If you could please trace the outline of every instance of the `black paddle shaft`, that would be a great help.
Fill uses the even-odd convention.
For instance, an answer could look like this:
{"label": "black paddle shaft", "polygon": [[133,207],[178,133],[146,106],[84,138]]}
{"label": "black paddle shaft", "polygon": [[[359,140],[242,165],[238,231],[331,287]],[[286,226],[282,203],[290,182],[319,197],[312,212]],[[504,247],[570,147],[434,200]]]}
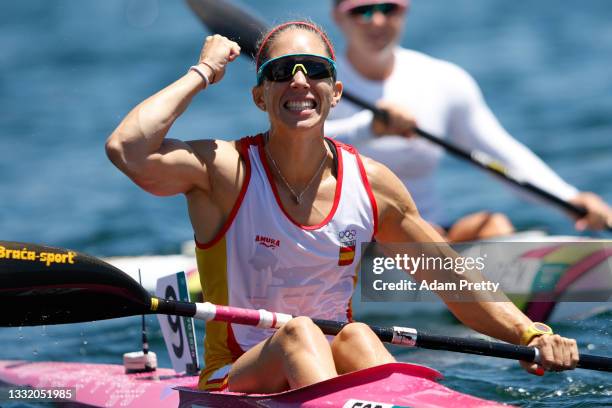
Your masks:
{"label": "black paddle shaft", "polygon": [[[534,362],[535,354],[533,348],[524,346],[513,345],[508,343],[492,342],[487,340],[474,338],[460,338],[430,334],[419,331],[416,344],[417,347],[439,350],[458,351],[464,353],[527,361]],[[581,368],[612,372],[612,359],[606,357],[590,355],[580,355],[577,367]]]}
{"label": "black paddle shaft", "polygon": [[[536,355],[533,348],[475,338],[461,338],[431,334],[421,331],[415,331],[414,338],[414,347],[436,350],[440,350],[495,357],[516,360],[533,362]],[[593,355],[581,354],[577,367],[587,369],[612,372],[612,358]],[[317,319],[312,320],[325,334],[332,335],[337,334],[349,323]],[[394,344],[395,330],[389,327],[368,326],[382,342]],[[406,341],[407,333],[402,331],[402,336]]]}
{"label": "black paddle shaft", "polygon": [[[459,351],[465,353],[483,355],[511,359],[529,361],[533,361],[536,356],[532,348],[503,343],[496,343],[480,339],[466,338],[460,338],[427,334],[421,331],[417,331],[414,336],[414,346],[423,348],[439,350],[454,351]],[[312,320],[325,334],[334,335],[338,334],[347,323],[316,319]],[[388,343],[393,343],[394,335],[394,329],[390,327],[369,326],[381,341]],[[402,336],[406,339],[406,333]]]}

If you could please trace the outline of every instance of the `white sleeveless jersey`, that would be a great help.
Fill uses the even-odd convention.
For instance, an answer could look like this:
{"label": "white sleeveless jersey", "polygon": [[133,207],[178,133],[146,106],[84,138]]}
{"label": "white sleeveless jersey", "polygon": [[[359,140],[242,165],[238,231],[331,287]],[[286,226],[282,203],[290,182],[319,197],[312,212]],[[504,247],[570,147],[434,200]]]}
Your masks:
{"label": "white sleeveless jersey", "polygon": [[[324,319],[344,321],[350,318],[350,301],[356,282],[357,269],[361,255],[361,243],[371,241],[375,232],[377,215],[376,205],[361,161],[355,149],[339,142],[334,142],[338,160],[336,189],[332,210],[318,226],[304,226],[296,223],[283,209],[265,157],[262,135],[245,138],[238,142],[247,170],[244,186],[228,221],[216,237],[208,244],[199,244],[196,251],[204,300],[239,307],[267,310]],[[273,331],[239,325],[229,325],[225,323],[208,323],[207,329],[205,362],[215,366],[232,361],[240,354],[272,335]]]}

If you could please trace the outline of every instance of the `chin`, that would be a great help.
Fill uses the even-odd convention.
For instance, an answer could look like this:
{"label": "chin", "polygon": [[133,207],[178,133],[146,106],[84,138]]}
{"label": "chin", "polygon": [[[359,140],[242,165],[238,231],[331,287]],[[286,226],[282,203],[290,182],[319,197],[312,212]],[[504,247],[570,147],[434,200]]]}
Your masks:
{"label": "chin", "polygon": [[288,125],[289,128],[295,130],[305,130],[303,131],[310,130],[316,128],[318,123],[312,123],[314,122],[307,120],[303,121],[294,122]]}
{"label": "chin", "polygon": [[304,120],[291,123],[286,123],[287,128],[292,131],[299,132],[308,132],[318,128],[323,128],[319,121],[314,122],[310,120]]}
{"label": "chin", "polygon": [[395,45],[393,41],[389,41],[386,39],[380,39],[378,40],[370,40],[365,43],[366,45],[367,43],[366,48],[371,52],[378,53],[389,50],[389,49],[393,49]]}
{"label": "chin", "polygon": [[303,130],[301,131],[311,130],[317,127],[322,127],[323,123],[320,116],[317,115],[316,117],[311,117],[303,119],[292,118],[288,118],[282,121],[285,127],[292,130]]}

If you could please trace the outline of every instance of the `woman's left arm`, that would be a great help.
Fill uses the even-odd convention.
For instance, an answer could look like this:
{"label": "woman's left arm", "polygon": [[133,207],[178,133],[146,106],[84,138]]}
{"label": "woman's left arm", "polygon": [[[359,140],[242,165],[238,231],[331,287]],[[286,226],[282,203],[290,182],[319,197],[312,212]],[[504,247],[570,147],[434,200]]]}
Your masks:
{"label": "woman's left arm", "polygon": [[[428,256],[447,258],[456,258],[460,257],[430,225],[421,218],[410,195],[401,182],[385,165],[364,158],[364,163],[379,211],[379,226],[376,239],[390,257],[398,253],[398,243],[412,244],[420,242],[419,252],[423,251]],[[471,301],[457,301],[453,292],[441,291],[437,292],[453,314],[465,325],[479,332],[513,344],[520,344],[525,333],[534,323],[500,292],[494,293],[481,290],[464,290],[462,296]],[[529,340],[530,344],[540,349],[543,369],[554,370],[574,369],[578,360],[578,351],[574,340],[563,338],[557,335],[543,335]],[[433,275],[425,276],[422,270],[412,275],[419,281],[434,278],[448,282],[458,282],[462,280],[474,281],[483,280],[478,271],[459,272],[438,271]],[[524,368],[531,373],[540,374],[541,369],[535,364],[523,363]]]}

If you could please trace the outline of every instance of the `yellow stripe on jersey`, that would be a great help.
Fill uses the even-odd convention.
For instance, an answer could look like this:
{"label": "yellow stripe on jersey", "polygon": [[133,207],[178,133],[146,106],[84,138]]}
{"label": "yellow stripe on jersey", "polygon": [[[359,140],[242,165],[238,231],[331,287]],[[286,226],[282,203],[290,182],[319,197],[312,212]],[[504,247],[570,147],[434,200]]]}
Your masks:
{"label": "yellow stripe on jersey", "polygon": [[[228,305],[227,255],[226,250],[226,240],[224,236],[212,246],[205,249],[196,247],[196,256],[203,296],[204,300],[218,305]],[[222,322],[207,322],[205,327],[204,354],[205,369],[200,373],[199,388],[205,389],[208,378],[215,370],[228,364],[232,363],[233,359],[228,340],[228,323]]]}

